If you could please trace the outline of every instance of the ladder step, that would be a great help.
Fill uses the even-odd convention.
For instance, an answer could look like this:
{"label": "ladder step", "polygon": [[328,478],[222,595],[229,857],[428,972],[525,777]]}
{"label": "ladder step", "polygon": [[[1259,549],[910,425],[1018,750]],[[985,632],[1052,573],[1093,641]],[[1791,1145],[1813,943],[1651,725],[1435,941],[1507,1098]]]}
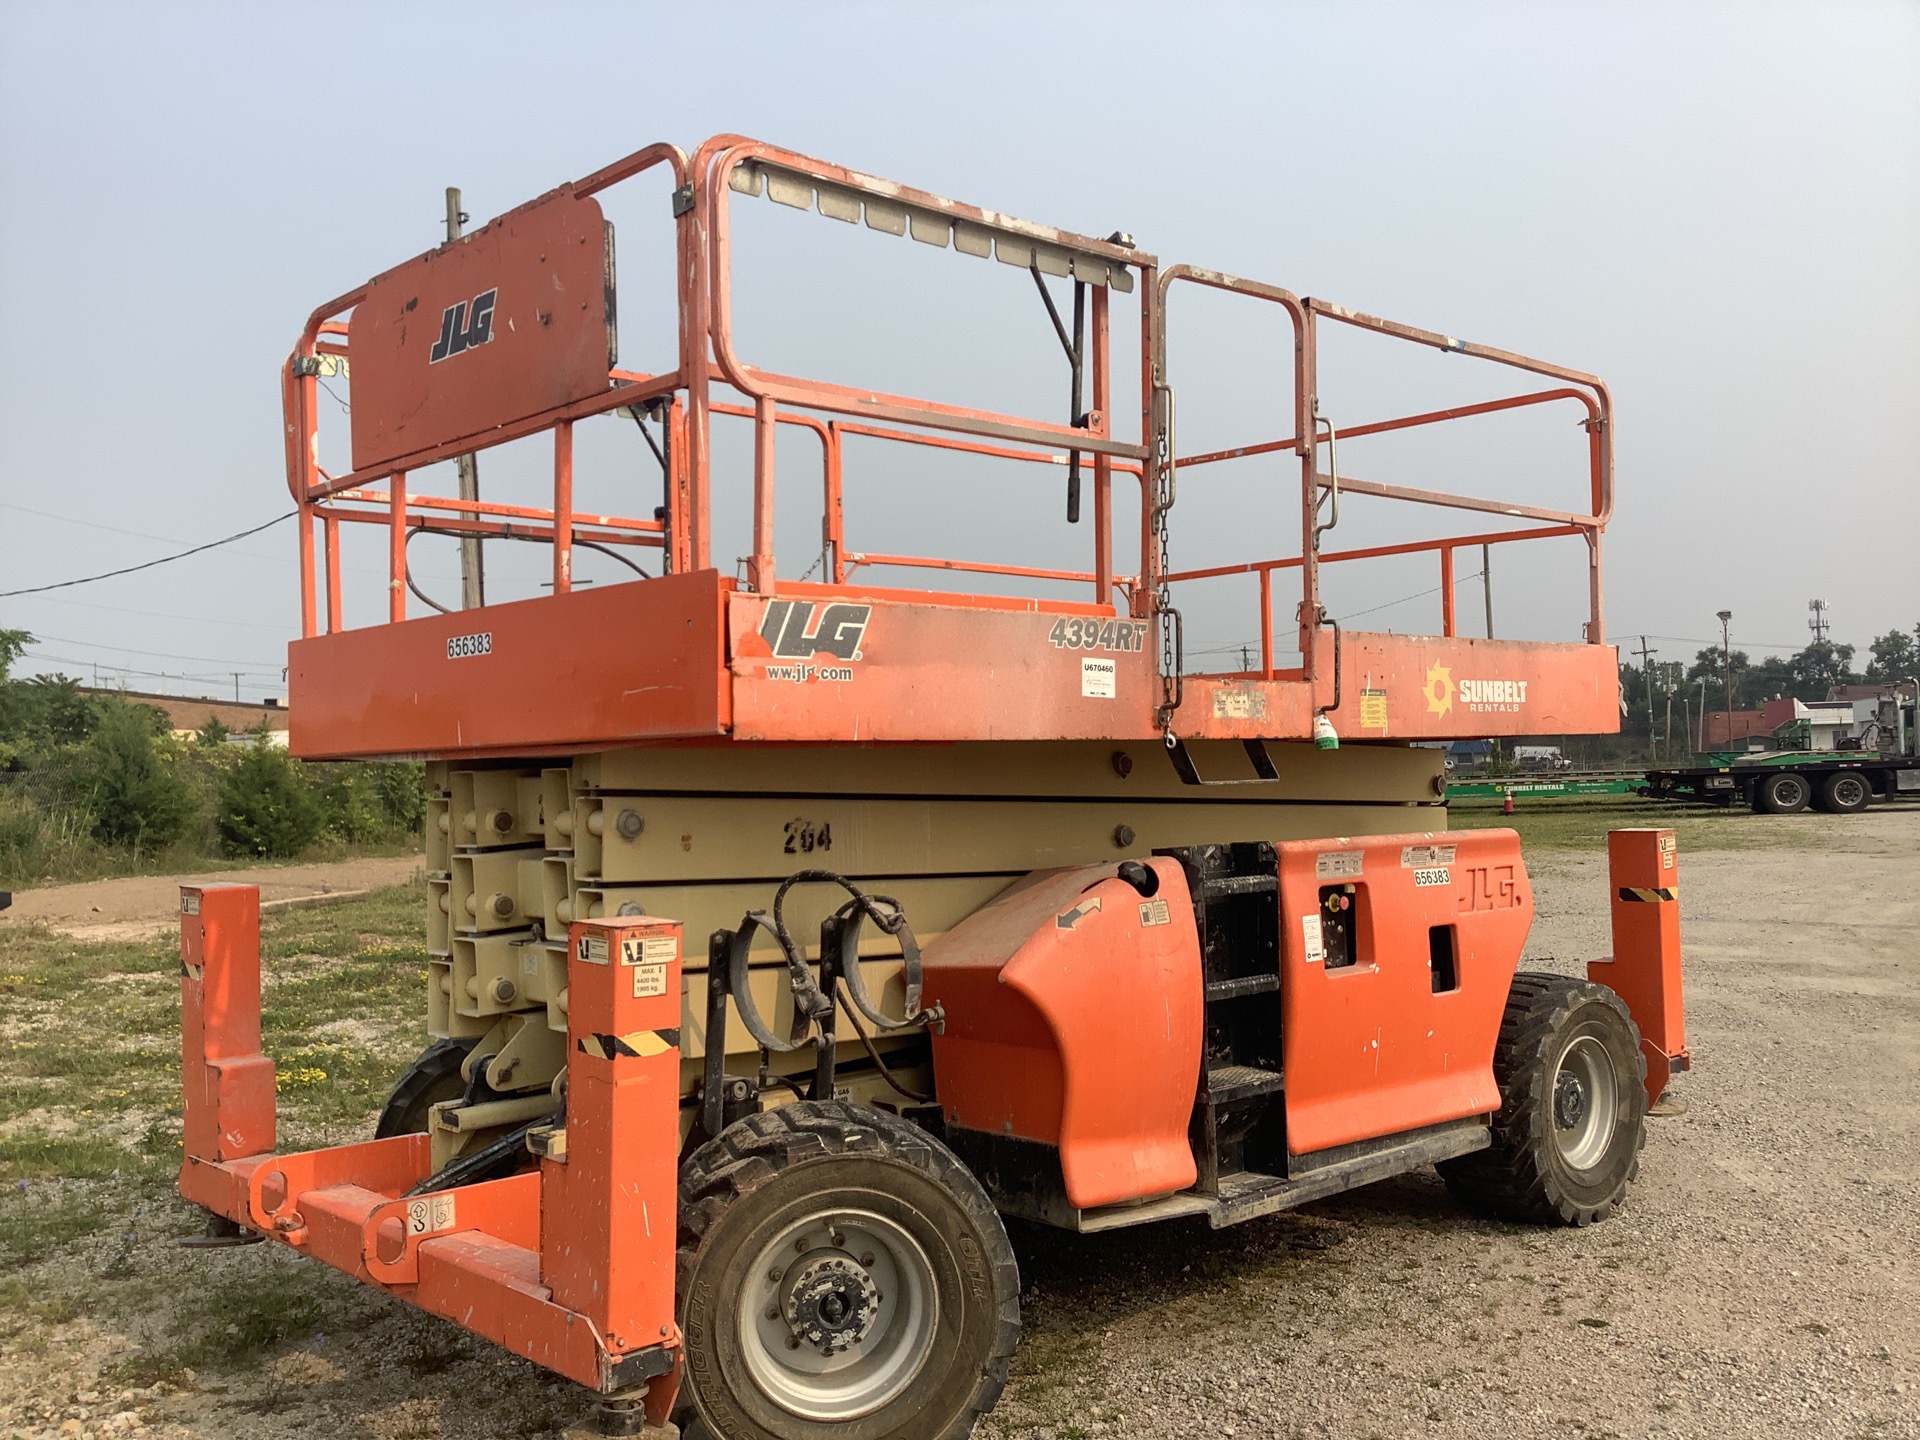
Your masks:
{"label": "ladder step", "polygon": [[1205,1098],[1213,1106],[1255,1098],[1280,1092],[1284,1087],[1283,1073],[1249,1066],[1223,1066],[1206,1071]]}
{"label": "ladder step", "polygon": [[1233,978],[1225,980],[1210,982],[1205,985],[1205,999],[1209,1002],[1227,1001],[1250,995],[1277,992],[1279,988],[1279,978],[1274,973]]}
{"label": "ladder step", "polygon": [[1278,889],[1278,874],[1256,874],[1236,876],[1220,876],[1203,879],[1198,887],[1202,898],[1212,898],[1263,893],[1276,893]]}

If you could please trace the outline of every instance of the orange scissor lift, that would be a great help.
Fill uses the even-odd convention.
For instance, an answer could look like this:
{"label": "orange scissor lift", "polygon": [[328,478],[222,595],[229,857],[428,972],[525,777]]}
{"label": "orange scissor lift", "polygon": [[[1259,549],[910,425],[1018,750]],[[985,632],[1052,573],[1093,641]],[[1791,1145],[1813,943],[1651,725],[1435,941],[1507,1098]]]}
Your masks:
{"label": "orange scissor lift", "polygon": [[[307,758],[429,758],[429,1049],[399,1085],[373,1141],[289,1155],[276,1152],[272,1064],[260,1052],[257,898],[246,886],[188,889],[182,906],[187,1138],[181,1193],[214,1213],[212,1239],[271,1236],[600,1392],[607,1429],[665,1432],[678,1400],[723,1437],[962,1436],[998,1395],[1018,1328],[1018,1275],[996,1210],[1086,1232],[1187,1215],[1226,1225],[1433,1162],[1462,1196],[1508,1214],[1577,1224],[1605,1216],[1634,1172],[1645,1107],[1684,1065],[1672,833],[1623,831],[1612,840],[1616,953],[1587,981],[1516,974],[1533,898],[1512,831],[1446,832],[1438,754],[1409,740],[1615,729],[1618,670],[1601,624],[1600,541],[1613,501],[1609,395],[1596,378],[1204,269],[1162,265],[1123,234],[1100,240],[1014,219],[734,135],[695,151],[655,144],[359,286],[313,312],[283,374],[289,480],[298,511],[303,637],[291,646],[292,748]],[[1070,361],[1073,409],[1062,424],[779,374],[744,362],[732,340],[731,207],[757,197],[1030,272]],[[1086,569],[850,550],[841,480],[849,441],[1065,471],[1070,521],[1089,489]],[[1342,476],[1338,442],[1554,404],[1576,409],[1592,503],[1572,512]],[[1172,293],[1184,283],[1278,310],[1293,332],[1290,435],[1228,451],[1180,455],[1167,344]],[[1496,363],[1538,387],[1473,404],[1341,426],[1319,413],[1319,334],[1330,325]],[[1559,537],[1585,541],[1590,619],[1575,644],[1459,636],[1453,559],[1460,549]],[[1265,454],[1299,461],[1297,543],[1234,565],[1173,569],[1177,486],[1202,468]],[[678,364],[657,375],[617,367],[612,236],[597,195],[649,175],[671,191]],[[408,542],[420,533],[545,545],[551,594],[457,611],[409,604]],[[1437,635],[1342,632],[1322,605],[1321,566],[1418,553],[1436,560],[1442,605]],[[662,504],[644,517],[579,512],[574,501],[575,427],[613,415],[637,422],[660,466]],[[1242,578],[1258,597],[1259,662],[1220,674],[1190,670],[1178,600],[1184,586]],[[787,425],[820,442],[823,552],[803,579],[775,563],[775,437]],[[550,435],[551,503],[519,506],[410,488],[432,465]],[[1330,542],[1344,496],[1488,514],[1487,530],[1343,549]],[[386,623],[346,626],[341,538],[355,524],[385,532]],[[1138,304],[1139,423],[1122,423],[1112,381],[1114,297]],[[321,469],[319,385],[352,383],[350,471]],[[737,576],[715,562],[716,509],[743,506],[752,544]],[[580,551],[654,562],[630,583],[575,584]],[[980,575],[978,593],[880,585],[878,572]],[[714,429],[751,424],[751,475],[726,476]],[[1275,587],[1298,586],[1292,666],[1277,665]],[[1139,487],[1137,543],[1118,544],[1114,485]]]}

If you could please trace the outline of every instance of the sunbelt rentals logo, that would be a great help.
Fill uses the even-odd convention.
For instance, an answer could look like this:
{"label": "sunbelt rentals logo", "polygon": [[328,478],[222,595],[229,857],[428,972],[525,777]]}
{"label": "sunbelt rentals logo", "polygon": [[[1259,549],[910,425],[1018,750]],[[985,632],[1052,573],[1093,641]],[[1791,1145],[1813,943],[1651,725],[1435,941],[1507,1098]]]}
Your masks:
{"label": "sunbelt rentals logo", "polygon": [[1429,714],[1444,716],[1450,712],[1457,701],[1464,711],[1480,713],[1517,713],[1527,700],[1530,681],[1498,678],[1463,678],[1455,681],[1450,667],[1435,663],[1427,669],[1424,691]]}

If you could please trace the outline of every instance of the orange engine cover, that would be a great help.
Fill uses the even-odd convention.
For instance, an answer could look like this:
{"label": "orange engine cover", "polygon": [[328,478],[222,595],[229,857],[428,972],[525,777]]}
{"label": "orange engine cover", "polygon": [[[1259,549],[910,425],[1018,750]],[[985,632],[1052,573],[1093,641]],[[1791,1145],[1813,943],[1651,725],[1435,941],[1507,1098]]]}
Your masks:
{"label": "orange engine cover", "polygon": [[1532,895],[1515,831],[1491,829],[1430,834],[1287,842],[1277,846],[1281,902],[1283,1046],[1288,1150],[1300,1154],[1495,1111],[1501,1102],[1492,1071],[1493,1052],[1507,995],[1533,919]]}
{"label": "orange engine cover", "polygon": [[1116,875],[1116,865],[1087,866],[1032,875],[926,946],[925,994],[945,1008],[945,1028],[932,1042],[938,1094],[950,1125],[1057,1145],[1068,1203],[1084,1209],[1185,1190],[1198,1176],[1187,1132],[1197,1089],[1204,1025],[1201,957],[1188,887],[1178,861],[1160,858],[1144,862],[1159,876],[1159,891],[1148,900]]}

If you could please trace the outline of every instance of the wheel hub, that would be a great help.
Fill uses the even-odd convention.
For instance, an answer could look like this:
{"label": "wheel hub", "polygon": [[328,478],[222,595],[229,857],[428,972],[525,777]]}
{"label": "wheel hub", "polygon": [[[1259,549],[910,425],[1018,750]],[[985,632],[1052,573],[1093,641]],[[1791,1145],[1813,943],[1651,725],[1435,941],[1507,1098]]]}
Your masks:
{"label": "wheel hub", "polygon": [[1562,1130],[1575,1128],[1585,1119],[1590,1107],[1590,1101],[1585,1087],[1573,1072],[1564,1069],[1556,1079],[1554,1101],[1556,1126]]}
{"label": "wheel hub", "polygon": [[865,1209],[820,1210],[772,1232],[749,1267],[735,1312],[740,1357],[754,1386],[773,1404],[802,1419],[821,1424],[844,1422],[877,1412],[901,1393],[924,1368],[935,1345],[939,1304],[933,1263],[912,1232],[898,1221]]}
{"label": "wheel hub", "polygon": [[864,1342],[872,1331],[878,1316],[880,1291],[869,1271],[850,1255],[830,1252],[808,1263],[794,1266],[790,1272],[782,1312],[789,1328],[801,1342],[830,1357]]}

